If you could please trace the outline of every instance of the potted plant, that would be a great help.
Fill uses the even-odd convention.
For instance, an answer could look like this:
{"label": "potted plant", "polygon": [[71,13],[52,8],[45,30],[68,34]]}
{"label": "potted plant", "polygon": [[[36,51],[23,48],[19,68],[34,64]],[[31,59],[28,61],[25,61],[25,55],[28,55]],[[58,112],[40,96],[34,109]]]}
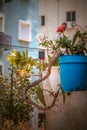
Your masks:
{"label": "potted plant", "polygon": [[86,46],[87,38],[87,32],[83,32],[81,33],[78,29],[74,35],[72,39],[72,40],[67,37],[63,34],[63,38],[62,36],[59,41],[58,40],[59,46],[60,48],[64,48],[65,50],[64,55],[60,56],[59,60],[60,68],[60,74],[61,86],[64,91],[67,92],[79,90],[82,90],[87,89],[87,55],[86,57],[87,50]]}
{"label": "potted plant", "polygon": [[52,52],[50,53],[55,53],[58,49],[59,47],[60,49],[62,53],[63,54],[59,57],[59,61],[58,63],[60,66],[60,82],[62,89],[66,92],[74,91],[78,90],[82,90],[87,89],[87,55],[86,57],[87,49],[86,45],[87,39],[87,32],[82,32],[78,30],[77,30],[74,35],[72,39],[69,38],[71,37],[67,37],[64,33],[63,31],[62,34],[58,40],[54,41],[50,40],[46,40],[42,43],[41,44],[45,47],[51,48],[48,50]]}

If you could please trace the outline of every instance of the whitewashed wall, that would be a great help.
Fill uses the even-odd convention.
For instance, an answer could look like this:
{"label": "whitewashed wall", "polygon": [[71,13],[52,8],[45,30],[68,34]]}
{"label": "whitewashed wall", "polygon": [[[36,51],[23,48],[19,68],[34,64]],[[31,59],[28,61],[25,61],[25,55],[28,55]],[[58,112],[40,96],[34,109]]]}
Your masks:
{"label": "whitewashed wall", "polygon": [[46,16],[46,25],[42,27],[39,28],[39,32],[41,32],[48,35],[50,37],[52,37],[55,32],[56,28],[58,25],[58,4],[57,0],[39,0],[39,16],[44,15]]}
{"label": "whitewashed wall", "polygon": [[56,30],[57,26],[61,24],[62,22],[66,22],[66,12],[69,11],[74,11],[75,9],[76,13],[76,23],[80,25],[83,29],[84,28],[86,27],[87,30],[87,1],[87,0],[39,0],[39,16],[44,15],[46,16],[46,25],[41,27],[40,25],[39,30],[39,32],[46,34],[50,37],[52,37]]}

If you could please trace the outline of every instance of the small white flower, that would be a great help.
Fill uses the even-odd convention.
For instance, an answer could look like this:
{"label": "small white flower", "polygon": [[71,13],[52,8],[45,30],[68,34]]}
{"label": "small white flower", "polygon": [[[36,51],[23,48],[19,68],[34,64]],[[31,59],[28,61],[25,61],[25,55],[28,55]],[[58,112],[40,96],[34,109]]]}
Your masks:
{"label": "small white flower", "polygon": [[56,32],[53,37],[52,40],[53,42],[60,39],[60,33]]}
{"label": "small white flower", "polygon": [[39,43],[40,43],[44,42],[45,38],[45,35],[40,33],[36,35],[36,38]]}

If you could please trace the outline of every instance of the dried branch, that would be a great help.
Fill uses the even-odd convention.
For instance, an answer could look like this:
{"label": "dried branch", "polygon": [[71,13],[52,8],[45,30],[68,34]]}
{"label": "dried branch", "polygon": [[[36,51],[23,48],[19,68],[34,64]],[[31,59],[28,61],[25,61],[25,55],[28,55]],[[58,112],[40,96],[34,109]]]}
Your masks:
{"label": "dried branch", "polygon": [[47,72],[45,76],[31,83],[24,88],[23,95],[24,100],[29,104],[31,104],[38,108],[38,109],[43,110],[44,110],[44,111],[49,109],[53,107],[54,106],[59,93],[59,89],[54,95],[51,95],[54,97],[53,101],[50,106],[48,106],[44,107],[40,106],[31,100],[28,100],[26,95],[28,90],[32,87],[36,87],[36,85],[37,85],[43,81],[48,78],[51,72],[51,67],[52,65],[62,53],[61,53],[60,49],[58,49],[53,56],[48,65]]}
{"label": "dried branch", "polygon": [[28,100],[27,97],[25,100],[27,104],[31,104],[38,108],[40,110],[45,111],[51,109],[54,105],[55,107],[55,103],[57,99],[59,92],[60,89],[58,89],[58,91],[53,95],[52,96],[54,97],[52,102],[51,105],[45,107],[41,106],[33,101],[32,100]]}

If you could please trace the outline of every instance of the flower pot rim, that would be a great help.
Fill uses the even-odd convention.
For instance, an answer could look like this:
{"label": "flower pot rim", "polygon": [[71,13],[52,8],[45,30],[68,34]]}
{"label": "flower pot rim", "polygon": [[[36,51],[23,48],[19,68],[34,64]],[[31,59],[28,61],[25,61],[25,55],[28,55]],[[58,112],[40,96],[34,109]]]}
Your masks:
{"label": "flower pot rim", "polygon": [[86,63],[87,65],[87,56],[83,55],[62,55],[64,56],[60,56],[59,59],[59,64],[64,63]]}

